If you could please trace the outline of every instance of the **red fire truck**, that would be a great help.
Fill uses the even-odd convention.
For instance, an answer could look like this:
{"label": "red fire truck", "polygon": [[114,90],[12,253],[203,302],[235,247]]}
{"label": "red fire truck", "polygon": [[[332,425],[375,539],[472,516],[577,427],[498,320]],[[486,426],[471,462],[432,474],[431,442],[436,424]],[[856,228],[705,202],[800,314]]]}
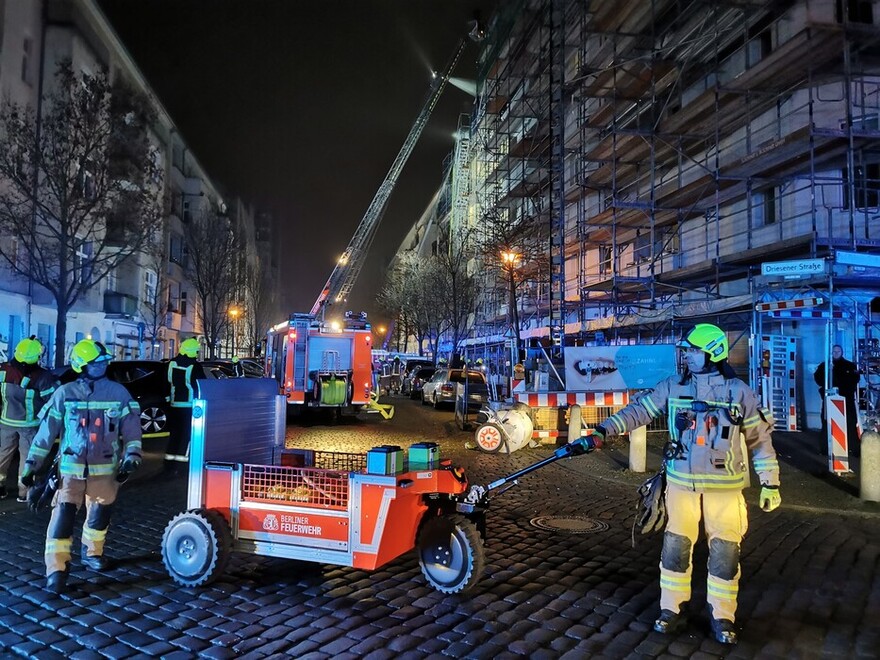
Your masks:
{"label": "red fire truck", "polygon": [[370,327],[364,315],[355,317],[347,313],[342,323],[323,323],[310,314],[295,314],[287,321],[276,325],[268,333],[266,352],[266,372],[280,383],[282,392],[291,406],[334,408],[342,413],[355,414],[369,402],[372,389],[372,340]]}

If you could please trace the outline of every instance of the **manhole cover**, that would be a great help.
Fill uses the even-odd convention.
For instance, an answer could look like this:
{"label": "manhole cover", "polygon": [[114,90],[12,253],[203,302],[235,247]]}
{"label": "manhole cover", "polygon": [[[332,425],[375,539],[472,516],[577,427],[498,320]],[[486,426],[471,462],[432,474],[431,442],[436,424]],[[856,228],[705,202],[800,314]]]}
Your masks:
{"label": "manhole cover", "polygon": [[605,531],[609,529],[609,524],[583,516],[570,516],[566,517],[556,516],[543,516],[531,519],[530,524],[540,529],[551,531],[563,532],[571,534],[585,534]]}

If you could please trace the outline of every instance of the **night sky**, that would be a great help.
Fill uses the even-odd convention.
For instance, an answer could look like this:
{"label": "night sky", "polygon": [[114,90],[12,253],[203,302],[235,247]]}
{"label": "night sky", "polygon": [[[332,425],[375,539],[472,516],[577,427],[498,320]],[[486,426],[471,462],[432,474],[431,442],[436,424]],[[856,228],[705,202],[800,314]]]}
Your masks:
{"label": "night sky", "polygon": [[[282,312],[307,312],[355,230],[422,107],[429,88],[431,68],[441,71],[477,10],[485,23],[491,16],[495,2],[487,0],[276,0],[99,0],[102,8],[206,171],[222,187],[274,213],[283,245]],[[472,97],[449,85],[399,181],[348,308],[369,311],[377,323],[373,301],[391,257],[440,184],[443,159],[452,148],[459,113],[472,111]],[[470,42],[454,75],[473,79],[479,47]]]}

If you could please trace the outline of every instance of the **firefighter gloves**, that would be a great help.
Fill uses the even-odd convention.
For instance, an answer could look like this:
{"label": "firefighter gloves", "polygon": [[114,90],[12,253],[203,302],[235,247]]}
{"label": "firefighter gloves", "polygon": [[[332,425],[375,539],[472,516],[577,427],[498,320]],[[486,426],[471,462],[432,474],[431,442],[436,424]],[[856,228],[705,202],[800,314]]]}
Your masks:
{"label": "firefighter gloves", "polygon": [[35,480],[35,476],[32,472],[25,470],[22,474],[20,480],[21,484],[28,488],[28,489],[34,486]]}
{"label": "firefighter gloves", "polygon": [[766,512],[770,512],[781,506],[781,497],[778,486],[773,486],[763,485],[762,488],[759,501],[761,509]]}
{"label": "firefighter gloves", "polygon": [[594,428],[590,437],[593,443],[593,447],[596,449],[600,449],[603,447],[607,433],[605,429],[602,425],[596,425]]}

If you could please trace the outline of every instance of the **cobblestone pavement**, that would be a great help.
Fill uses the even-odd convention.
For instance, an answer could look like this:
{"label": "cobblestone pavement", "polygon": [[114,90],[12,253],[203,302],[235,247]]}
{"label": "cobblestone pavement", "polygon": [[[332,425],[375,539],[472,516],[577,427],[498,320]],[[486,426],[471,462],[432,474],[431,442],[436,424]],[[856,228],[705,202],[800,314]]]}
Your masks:
{"label": "cobblestone pavement", "polygon": [[[697,548],[690,626],[669,638],[650,630],[658,609],[660,536],[631,538],[635,486],[645,477],[622,469],[623,445],[573,459],[562,460],[523,478],[518,486],[493,499],[488,516],[485,573],[468,596],[443,595],[427,586],[412,552],[373,572],[236,554],[218,581],[202,589],[179,588],[166,576],[158,547],[167,520],[185,508],[185,481],[155,478],[156,452],[145,474],[123,489],[108,539],[107,555],[116,561],[106,573],[88,572],[74,556],[69,593],[54,597],[43,590],[42,552],[48,512],[35,516],[8,499],[0,505],[0,653],[41,658],[159,657],[453,658],[717,657],[870,658],[880,651],[880,515],[844,489],[804,469],[796,458],[806,442],[794,435],[782,439],[783,471],[783,508],[767,515],[756,509],[757,488],[747,490],[752,525],[743,547],[739,616],[740,644],[730,650],[708,636],[705,610],[705,548]],[[403,445],[422,440],[440,441],[443,455],[467,467],[471,480],[482,484],[549,455],[552,447],[525,448],[510,456],[491,456],[462,449],[470,434],[457,430],[449,411],[435,411],[399,398],[396,417],[387,423],[374,416],[353,423],[288,427],[288,445],[360,452],[378,443]],[[530,524],[538,516],[588,516],[600,531],[583,534],[545,531]],[[828,488],[832,511],[820,499]]]}

